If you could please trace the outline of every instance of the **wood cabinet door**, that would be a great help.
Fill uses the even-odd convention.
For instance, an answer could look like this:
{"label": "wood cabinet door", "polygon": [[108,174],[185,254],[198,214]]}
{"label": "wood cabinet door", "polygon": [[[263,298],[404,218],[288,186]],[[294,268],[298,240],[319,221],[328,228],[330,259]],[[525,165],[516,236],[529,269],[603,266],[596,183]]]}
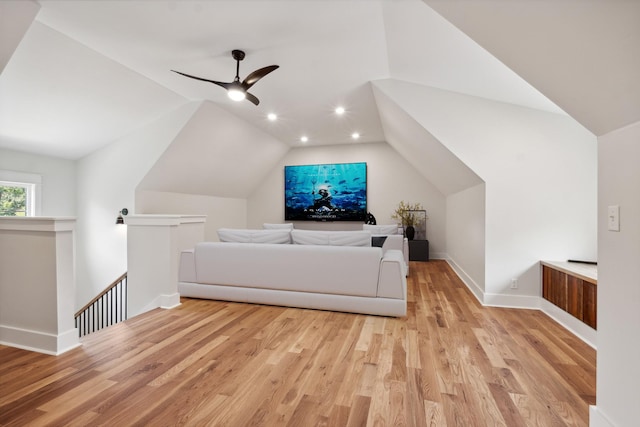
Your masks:
{"label": "wood cabinet door", "polygon": [[574,276],[567,275],[567,312],[568,312],[579,320],[583,320],[583,288],[586,282]]}
{"label": "wood cabinet door", "polygon": [[543,266],[543,297],[564,310],[567,311],[567,275],[557,270]]}
{"label": "wood cabinet door", "polygon": [[583,322],[595,329],[597,329],[597,285],[588,282],[584,282],[583,295]]}

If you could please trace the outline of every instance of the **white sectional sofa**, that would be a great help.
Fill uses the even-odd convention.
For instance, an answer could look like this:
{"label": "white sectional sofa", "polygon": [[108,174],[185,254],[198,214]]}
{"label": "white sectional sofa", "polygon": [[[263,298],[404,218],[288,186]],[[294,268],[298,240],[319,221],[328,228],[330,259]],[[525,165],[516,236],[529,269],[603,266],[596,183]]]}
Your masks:
{"label": "white sectional sofa", "polygon": [[383,225],[377,225],[363,224],[363,230],[371,233],[373,239],[378,238],[383,238],[384,240],[382,247],[384,251],[392,249],[399,250],[403,253],[407,271],[407,276],[409,273],[409,250],[408,239],[403,236],[402,229],[397,224]]}
{"label": "white sectional sofa", "polygon": [[[237,230],[229,232],[239,234],[226,242],[201,242],[193,249],[181,252],[178,289],[180,296],[360,313],[390,316],[406,316],[406,266],[403,253],[393,249],[385,251],[381,248],[370,246],[371,236],[370,232],[323,232],[299,230],[290,231],[291,243],[285,243],[283,230]],[[229,240],[227,229],[218,235]],[[279,243],[260,243],[275,239]]]}

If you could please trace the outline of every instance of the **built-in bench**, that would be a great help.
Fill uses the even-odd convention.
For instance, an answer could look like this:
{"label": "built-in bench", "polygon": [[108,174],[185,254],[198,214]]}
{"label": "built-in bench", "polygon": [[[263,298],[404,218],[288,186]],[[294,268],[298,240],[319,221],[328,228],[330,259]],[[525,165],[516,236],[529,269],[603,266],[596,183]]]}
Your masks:
{"label": "built-in bench", "polygon": [[542,271],[542,294],[543,298],[570,314],[592,328],[597,330],[597,265],[574,262],[541,261]]}

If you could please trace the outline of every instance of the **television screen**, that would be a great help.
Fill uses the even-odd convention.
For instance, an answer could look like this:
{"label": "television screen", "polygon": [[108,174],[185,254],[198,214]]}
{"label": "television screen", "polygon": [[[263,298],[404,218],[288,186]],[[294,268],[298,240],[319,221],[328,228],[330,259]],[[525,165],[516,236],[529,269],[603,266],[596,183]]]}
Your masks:
{"label": "television screen", "polygon": [[367,213],[367,182],[366,163],[343,163],[335,164],[301,165],[285,166],[285,220],[293,221],[300,220],[329,221],[364,221]]}

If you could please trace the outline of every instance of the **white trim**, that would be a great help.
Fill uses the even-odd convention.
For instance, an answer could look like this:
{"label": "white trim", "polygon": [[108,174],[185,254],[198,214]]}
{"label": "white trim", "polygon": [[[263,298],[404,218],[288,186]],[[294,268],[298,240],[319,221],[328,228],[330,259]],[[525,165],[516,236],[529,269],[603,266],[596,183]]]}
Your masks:
{"label": "white trim", "polygon": [[50,232],[71,231],[75,230],[75,223],[76,219],[72,217],[0,217],[0,230],[40,231]]}
{"label": "white trim", "polygon": [[560,324],[593,348],[597,350],[597,331],[555,305],[541,297],[540,298],[540,310]]}
{"label": "white trim", "polygon": [[70,350],[80,346],[78,330],[74,328],[58,335],[36,331],[13,327],[5,325],[0,325],[0,344],[55,356],[62,354]]}
{"label": "white trim", "polygon": [[484,291],[480,287],[460,266],[452,259],[447,256],[444,258],[454,271],[477,299],[480,303],[484,305]]}
{"label": "white trim", "polygon": [[597,331],[558,307],[554,305],[540,296],[493,294],[485,293],[471,277],[451,258],[446,257],[444,258],[465,285],[483,306],[523,309],[536,309],[541,311],[546,314],[591,347],[597,350]]}
{"label": "white trim", "polygon": [[176,293],[170,295],[168,294],[162,294],[157,296],[150,302],[144,306],[141,310],[130,317],[134,317],[157,308],[168,309],[172,309],[177,307],[181,305],[180,298],[180,294],[176,292]]}
{"label": "white trim", "polygon": [[180,299],[180,295],[177,291],[176,293],[170,295],[166,294],[161,294],[157,299],[160,308],[167,309],[172,309],[181,305]]}
{"label": "white trim", "polygon": [[206,223],[206,215],[177,215],[145,214],[143,215],[132,215],[123,217],[126,225],[145,226],[175,226],[187,223]]}
{"label": "white trim", "polygon": [[589,410],[589,427],[616,427],[614,423],[595,405],[590,405]]}
{"label": "white trim", "polygon": [[486,306],[510,308],[533,309],[540,309],[540,297],[536,296],[520,295],[490,294],[485,292],[483,303]]}
{"label": "white trim", "polygon": [[429,254],[429,258],[432,259],[440,259],[447,260],[448,258],[447,254],[446,253],[436,252],[432,252]]}

